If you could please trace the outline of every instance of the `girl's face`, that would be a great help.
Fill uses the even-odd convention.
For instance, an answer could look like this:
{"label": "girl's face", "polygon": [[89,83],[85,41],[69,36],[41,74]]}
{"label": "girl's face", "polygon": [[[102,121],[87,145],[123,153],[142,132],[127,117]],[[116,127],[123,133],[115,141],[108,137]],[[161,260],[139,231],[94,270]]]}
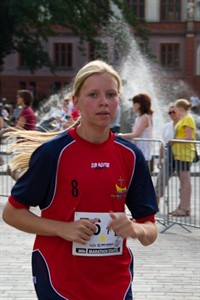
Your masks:
{"label": "girl's face", "polygon": [[19,95],[17,95],[17,105],[19,106],[23,104],[23,98]]}
{"label": "girl's face", "polygon": [[136,113],[139,113],[140,111],[140,104],[136,102],[134,103],[133,101],[133,108]]}
{"label": "girl's face", "polygon": [[80,109],[81,119],[81,124],[90,128],[100,128],[104,129],[108,127],[109,129],[109,126],[116,114],[117,107],[119,102],[118,85],[117,80],[113,76],[108,73],[101,74],[96,74],[92,75],[85,80],[81,89],[78,97],[74,95],[73,100],[74,104],[79,111]]}

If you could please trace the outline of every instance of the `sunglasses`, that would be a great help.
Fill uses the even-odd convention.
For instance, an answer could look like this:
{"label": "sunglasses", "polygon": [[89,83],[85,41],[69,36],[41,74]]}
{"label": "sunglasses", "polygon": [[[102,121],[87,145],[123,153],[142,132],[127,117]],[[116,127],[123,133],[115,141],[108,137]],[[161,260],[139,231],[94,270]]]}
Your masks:
{"label": "sunglasses", "polygon": [[175,114],[175,111],[169,111],[168,113],[169,115],[174,114]]}

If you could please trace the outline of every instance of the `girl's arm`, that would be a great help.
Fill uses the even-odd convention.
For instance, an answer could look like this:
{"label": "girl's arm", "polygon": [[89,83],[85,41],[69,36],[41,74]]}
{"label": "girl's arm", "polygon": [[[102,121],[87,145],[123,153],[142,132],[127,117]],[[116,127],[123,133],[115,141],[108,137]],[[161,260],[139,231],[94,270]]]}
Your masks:
{"label": "girl's arm", "polygon": [[192,137],[193,131],[194,129],[190,127],[186,126],[184,127],[185,131],[186,134],[184,139],[187,140],[191,140],[194,138]]}
{"label": "girl's arm", "polygon": [[3,215],[2,216],[4,221],[9,225],[19,230],[29,233],[45,236],[55,236],[59,237],[68,241],[77,242],[83,244],[85,244],[95,232],[96,228],[95,224],[96,220],[95,219],[89,220],[84,219],[73,222],[66,222],[49,219],[43,218],[33,213],[27,208],[16,208],[8,202],[5,207],[3,211]]}
{"label": "girl's arm", "polygon": [[20,116],[15,126],[15,128],[19,129],[23,129],[26,123],[26,121],[25,117],[21,116],[21,118]]}
{"label": "girl's arm", "polygon": [[144,223],[136,223],[135,221],[131,220],[125,215],[121,216],[117,216],[115,213],[111,212],[110,215],[112,219],[112,220],[109,225],[109,228],[113,230],[116,234],[116,235],[120,236],[125,239],[126,238],[130,237],[134,239],[138,239],[142,245],[147,246],[153,243],[155,240],[157,236],[157,228],[155,224],[155,223],[148,221]]}

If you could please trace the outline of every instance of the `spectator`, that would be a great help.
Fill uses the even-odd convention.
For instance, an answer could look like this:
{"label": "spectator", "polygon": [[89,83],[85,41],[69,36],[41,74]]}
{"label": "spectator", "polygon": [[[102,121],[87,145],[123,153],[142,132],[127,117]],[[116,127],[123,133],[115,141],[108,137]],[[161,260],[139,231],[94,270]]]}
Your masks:
{"label": "spectator", "polygon": [[134,140],[134,142],[142,151],[146,160],[150,167],[150,162],[152,158],[151,147],[151,142],[143,140],[141,139],[152,139],[153,133],[153,117],[152,119],[153,112],[151,108],[151,100],[149,96],[145,94],[139,94],[135,96],[132,98],[134,110],[136,112],[137,116],[134,124],[131,133],[119,133],[119,136],[129,139],[140,138],[140,140]]}
{"label": "spectator", "polygon": [[32,101],[33,101],[33,97],[31,92],[27,90],[19,90],[17,93],[17,105],[22,107],[22,110],[20,114],[16,124],[15,127],[18,129],[31,130],[35,130],[36,123],[36,119],[35,114],[31,107]]}
{"label": "spectator", "polygon": [[198,111],[198,110],[200,107],[200,100],[198,96],[195,95],[190,97],[190,101],[192,105],[191,108],[194,112]]}
{"label": "spectator", "polygon": [[[190,170],[191,164],[194,158],[195,151],[195,147],[193,143],[179,143],[177,142],[173,144],[172,149],[175,162],[175,167],[180,180],[180,203],[177,208],[170,213],[174,216],[190,216],[190,209],[191,187]],[[175,139],[184,140],[188,141],[196,139],[196,126],[194,118],[188,113],[191,107],[191,103],[185,99],[178,99],[175,103],[175,111],[177,115],[180,119],[175,127]]]}
{"label": "spectator", "polygon": [[74,122],[74,120],[71,114],[70,108],[70,104],[71,100],[70,97],[65,97],[63,101],[63,105],[62,109],[61,114],[60,116],[56,116],[54,117],[55,119],[58,123],[58,125],[55,130],[59,130],[61,131],[67,128],[73,124]]}
{"label": "spectator", "polygon": [[22,109],[19,115],[19,117],[14,127],[9,127],[3,130],[3,134],[4,133],[15,130],[16,129],[31,130],[35,130],[36,126],[36,119],[35,114],[31,107],[31,104],[33,100],[33,97],[31,92],[27,90],[19,90],[17,93],[17,105],[22,107]]}

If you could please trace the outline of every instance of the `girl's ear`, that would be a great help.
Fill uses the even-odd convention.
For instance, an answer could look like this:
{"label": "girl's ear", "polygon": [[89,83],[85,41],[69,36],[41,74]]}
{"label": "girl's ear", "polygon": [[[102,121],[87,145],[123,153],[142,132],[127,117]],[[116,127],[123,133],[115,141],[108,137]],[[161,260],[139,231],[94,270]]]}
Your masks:
{"label": "girl's ear", "polygon": [[74,107],[76,107],[77,109],[78,103],[78,97],[74,95],[72,96],[72,100]]}

